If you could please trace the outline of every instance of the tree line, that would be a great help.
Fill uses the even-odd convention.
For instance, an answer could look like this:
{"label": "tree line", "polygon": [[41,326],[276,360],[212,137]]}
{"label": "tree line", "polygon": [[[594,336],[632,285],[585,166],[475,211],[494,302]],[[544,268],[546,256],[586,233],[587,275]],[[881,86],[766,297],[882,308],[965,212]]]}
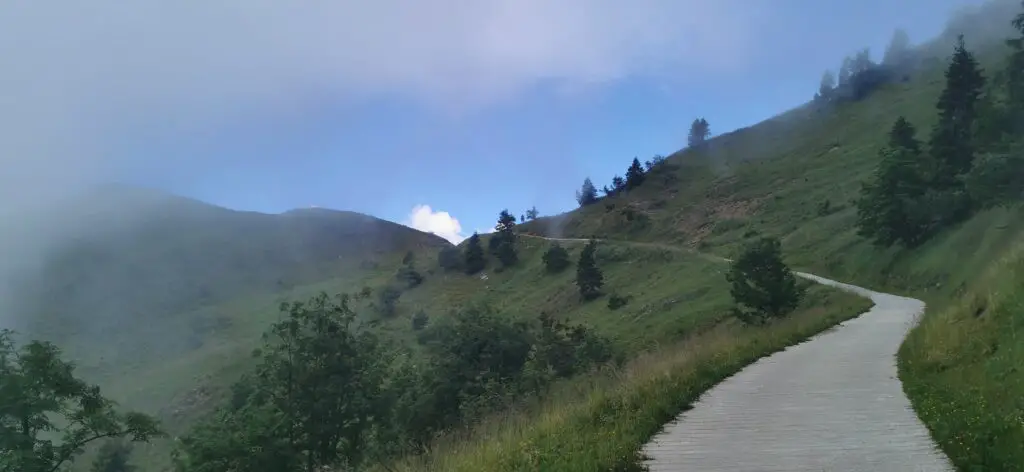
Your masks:
{"label": "tree line", "polygon": [[908,35],[903,29],[896,29],[880,63],[874,62],[871,57],[870,48],[865,48],[844,58],[836,74],[829,70],[824,72],[817,92],[814,97],[814,103],[821,105],[863,100],[882,85],[899,80],[907,80],[910,72],[916,67],[919,57],[913,49]]}
{"label": "tree line", "polygon": [[[636,156],[625,171],[624,177],[619,175],[613,176],[610,185],[603,186],[600,190],[600,195],[598,189],[589,177],[585,178],[580,188],[576,192],[576,200],[580,208],[597,202],[604,198],[608,198],[625,193],[640,187],[647,180],[647,176],[664,168],[666,157],[657,155],[642,163]],[[688,148],[693,149],[699,149],[706,145],[711,135],[710,125],[705,118],[697,118],[692,123],[688,135]]]}
{"label": "tree line", "polygon": [[1006,41],[1011,51],[1000,70],[994,74],[994,80],[987,78],[974,55],[967,47],[963,35],[959,36],[945,72],[945,86],[936,103],[937,119],[925,142],[918,139],[916,127],[902,116],[896,118],[890,130],[887,145],[880,150],[880,161],[870,179],[864,183],[856,203],[858,214],[858,233],[881,246],[900,245],[914,247],[927,241],[943,229],[963,221],[978,211],[1019,200],[1024,190],[1024,158],[1019,138],[1024,122],[1024,36],[1024,13],[1019,13],[1011,22],[1019,35]]}

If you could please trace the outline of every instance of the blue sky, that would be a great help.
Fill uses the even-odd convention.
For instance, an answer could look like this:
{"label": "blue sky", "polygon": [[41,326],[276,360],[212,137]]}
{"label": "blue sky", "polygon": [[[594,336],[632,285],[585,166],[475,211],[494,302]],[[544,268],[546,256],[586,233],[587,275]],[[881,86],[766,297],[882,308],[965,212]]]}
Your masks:
{"label": "blue sky", "polygon": [[[634,0],[550,0],[401,0],[314,2],[235,1],[126,4],[97,0],[90,9],[56,14],[28,5],[10,7],[0,25],[8,40],[38,38],[46,30],[54,33],[6,60],[5,69],[25,71],[0,81],[0,86],[23,88],[7,109],[34,110],[4,117],[13,147],[1,151],[22,156],[22,175],[85,180],[116,179],[160,188],[236,209],[276,212],[309,205],[357,211],[411,225],[413,209],[422,208],[416,226],[456,239],[492,226],[499,210],[509,208],[517,215],[534,204],[544,215],[572,209],[574,189],[589,175],[600,187],[634,158],[670,153],[683,146],[690,121],[705,116],[716,134],[749,125],[804,102],[815,93],[823,69],[836,67],[844,55],[868,45],[877,60],[895,27],[904,27],[915,42],[936,35],[955,6],[976,3],[968,0],[863,0],[854,2],[790,0]],[[448,215],[429,216],[422,206]]]}

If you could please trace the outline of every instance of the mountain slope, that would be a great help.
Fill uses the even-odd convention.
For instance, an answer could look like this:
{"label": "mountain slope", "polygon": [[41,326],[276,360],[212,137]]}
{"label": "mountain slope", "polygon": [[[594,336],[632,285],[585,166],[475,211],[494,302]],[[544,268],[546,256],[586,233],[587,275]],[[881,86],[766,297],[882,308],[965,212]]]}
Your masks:
{"label": "mountain slope", "polygon": [[[822,111],[806,105],[754,126],[714,138],[705,149],[679,151],[639,189],[571,212],[525,224],[523,231],[565,237],[601,237],[677,243],[730,257],[742,243],[762,234],[780,237],[789,260],[799,269],[873,288],[909,294],[928,301],[928,310],[920,326],[912,331],[899,354],[900,376],[916,410],[946,453],[962,470],[1017,470],[1024,461],[1024,422],[1024,373],[1018,368],[1024,358],[1024,346],[1015,335],[1024,324],[1024,305],[1011,285],[1019,281],[1022,263],[1023,211],[1018,200],[1004,208],[982,211],[917,248],[878,248],[857,234],[854,200],[876,166],[889,129],[897,116],[905,116],[925,139],[936,119],[935,103],[944,85],[943,71],[953,35],[961,31],[956,27],[924,49],[931,57],[904,82],[888,84],[864,100]],[[975,16],[952,24],[986,24],[984,35],[973,35],[967,29],[966,40],[990,78],[1003,67],[1007,49],[1000,39],[1010,36],[1008,22],[1021,8],[1018,1],[996,1]]]}
{"label": "mountain slope", "polygon": [[141,346],[154,340],[146,336],[132,336],[172,321],[174,315],[259,294],[269,294],[337,277],[373,271],[382,261],[399,258],[408,251],[432,253],[451,244],[439,237],[358,213],[313,209],[295,210],[278,215],[235,211],[160,192],[124,187],[105,187],[49,212],[35,215],[36,224],[22,230],[30,232],[60,228],[60,233],[46,249],[42,265],[20,281],[20,327],[29,333],[68,346],[82,345],[83,353],[114,336],[121,340],[135,339]]}

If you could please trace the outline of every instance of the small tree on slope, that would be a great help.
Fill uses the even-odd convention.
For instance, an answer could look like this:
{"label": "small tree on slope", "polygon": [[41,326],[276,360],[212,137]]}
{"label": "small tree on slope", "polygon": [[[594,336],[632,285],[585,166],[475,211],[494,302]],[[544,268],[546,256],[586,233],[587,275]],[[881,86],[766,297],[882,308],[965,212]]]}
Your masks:
{"label": "small tree on slope", "polygon": [[581,296],[585,301],[594,299],[600,295],[603,284],[603,275],[600,270],[596,265],[596,241],[590,240],[581,252],[577,267],[577,285]]}
{"label": "small tree on slope", "polygon": [[781,318],[796,308],[804,292],[798,285],[791,270],[782,262],[780,242],[774,238],[762,238],[745,248],[742,254],[732,264],[726,277],[731,286],[730,292],[738,306],[734,310],[734,314],[746,324],[761,324],[771,319]]}

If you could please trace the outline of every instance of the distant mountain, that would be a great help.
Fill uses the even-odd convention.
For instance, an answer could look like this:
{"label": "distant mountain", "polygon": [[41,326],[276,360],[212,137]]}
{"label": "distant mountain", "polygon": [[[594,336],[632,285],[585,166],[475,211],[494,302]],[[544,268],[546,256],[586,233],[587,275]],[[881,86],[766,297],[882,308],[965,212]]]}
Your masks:
{"label": "distant mountain", "polygon": [[86,194],[65,205],[32,215],[32,222],[20,228],[21,248],[35,240],[48,240],[45,250],[37,249],[42,261],[17,281],[17,310],[27,330],[58,338],[72,333],[103,332],[131,324],[254,294],[270,293],[339,276],[349,271],[372,268],[380,258],[412,251],[435,250],[450,245],[445,239],[360,213],[320,209],[300,209],[278,214],[235,211],[188,198],[133,187],[107,186]]}

